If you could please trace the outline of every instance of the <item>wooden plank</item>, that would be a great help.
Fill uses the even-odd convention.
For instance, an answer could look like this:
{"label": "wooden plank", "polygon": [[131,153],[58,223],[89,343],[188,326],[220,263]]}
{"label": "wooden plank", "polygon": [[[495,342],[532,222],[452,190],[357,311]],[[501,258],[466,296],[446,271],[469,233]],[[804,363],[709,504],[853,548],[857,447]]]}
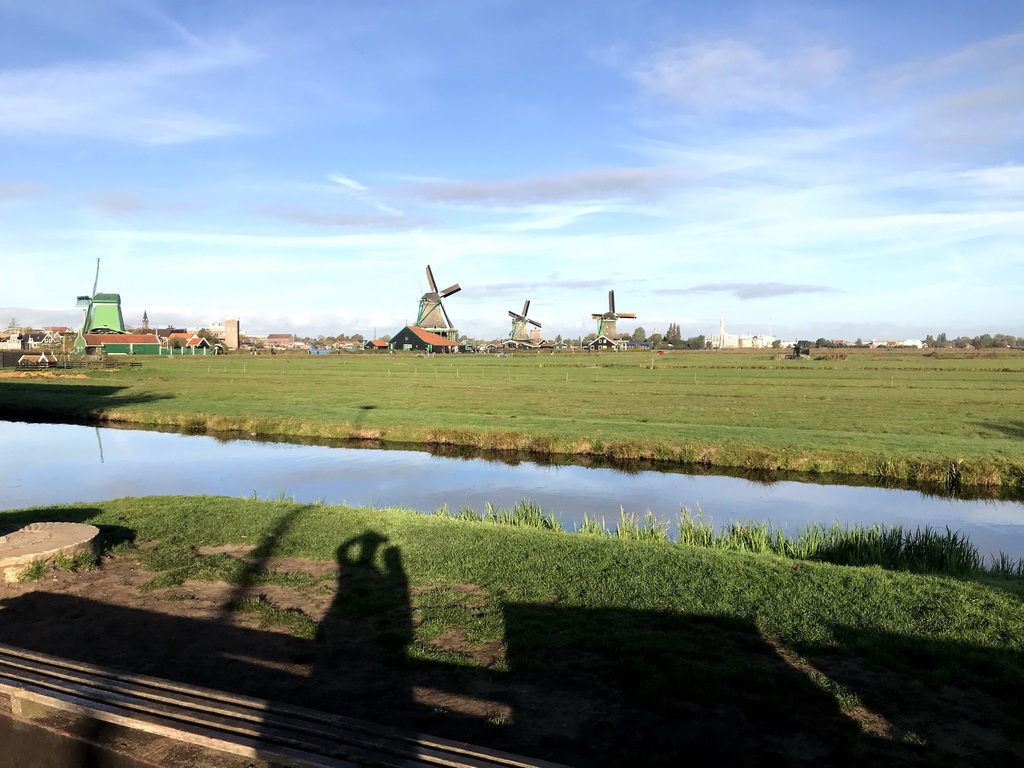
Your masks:
{"label": "wooden plank", "polygon": [[[50,706],[86,716],[94,709],[99,719],[141,729],[167,729],[183,735],[174,737],[214,749],[222,748],[211,743],[221,738],[235,754],[267,758],[267,749],[295,753],[294,759],[340,761],[339,765],[348,765],[348,757],[365,764],[412,768],[447,766],[451,768],[564,768],[555,764],[414,732],[404,732],[356,719],[141,675],[130,674],[0,644],[0,688],[23,703],[50,701]],[[261,753],[239,752],[235,749],[253,749],[259,744]],[[308,765],[331,766],[333,762],[313,763]]]}

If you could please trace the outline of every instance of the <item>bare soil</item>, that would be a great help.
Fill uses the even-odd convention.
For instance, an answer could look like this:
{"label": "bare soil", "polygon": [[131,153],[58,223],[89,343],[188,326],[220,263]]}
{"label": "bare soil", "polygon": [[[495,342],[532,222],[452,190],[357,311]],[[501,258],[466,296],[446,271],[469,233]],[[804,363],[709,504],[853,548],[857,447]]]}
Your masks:
{"label": "bare soil", "polygon": [[[474,642],[457,626],[430,641],[430,648],[465,659],[463,665],[409,658],[405,652],[420,617],[385,605],[361,615],[356,601],[340,606],[339,592],[355,595],[372,582],[372,574],[340,573],[336,563],[278,558],[260,562],[272,572],[307,574],[321,580],[316,587],[244,586],[199,581],[148,591],[141,589],[155,574],[142,568],[134,552],[105,557],[99,569],[74,573],[52,569],[36,582],[0,584],[0,642],[89,662],[278,701],[284,701],[574,765],[677,765],[683,759],[735,765],[1015,765],[1024,760],[1019,734],[1020,714],[985,692],[926,684],[906,676],[870,669],[856,659],[829,656],[806,660],[776,641],[716,622],[680,621],[673,617],[637,619],[623,612],[583,613],[561,607],[554,595],[549,606],[512,606],[506,613],[506,637],[501,641]],[[316,638],[302,638],[254,613],[226,607],[256,596],[276,609],[303,614],[318,623]],[[492,599],[479,585],[422,586],[405,591],[404,602],[433,590],[453,590],[462,607],[473,609]],[[601,648],[602,627],[630,628],[636,646],[609,650]],[[670,659],[645,650],[667,631],[679,649]],[[844,708],[820,682],[859,696]],[[250,552],[244,546],[201,550],[243,559]]]}

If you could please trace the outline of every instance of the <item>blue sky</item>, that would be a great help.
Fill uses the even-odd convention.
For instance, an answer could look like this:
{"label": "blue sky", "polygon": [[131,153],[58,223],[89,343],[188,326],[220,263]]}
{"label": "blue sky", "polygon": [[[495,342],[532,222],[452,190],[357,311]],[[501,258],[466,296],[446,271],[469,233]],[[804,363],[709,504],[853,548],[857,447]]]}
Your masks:
{"label": "blue sky", "polygon": [[531,313],[551,336],[593,331],[590,313],[604,310],[608,288],[648,332],[679,322],[684,336],[715,332],[722,315],[728,331],[799,337],[865,338],[1024,332],[1024,4],[1017,0],[682,3],[678,0],[393,2],[148,2],[144,0],[0,0],[0,317],[34,325],[80,322],[74,297],[91,290],[95,258],[103,258],[99,289],[120,292],[128,322],[203,324],[237,315],[248,332],[392,333],[414,318],[429,262],[440,283],[464,286],[447,304],[462,332],[488,338],[508,331],[507,312],[532,299]]}

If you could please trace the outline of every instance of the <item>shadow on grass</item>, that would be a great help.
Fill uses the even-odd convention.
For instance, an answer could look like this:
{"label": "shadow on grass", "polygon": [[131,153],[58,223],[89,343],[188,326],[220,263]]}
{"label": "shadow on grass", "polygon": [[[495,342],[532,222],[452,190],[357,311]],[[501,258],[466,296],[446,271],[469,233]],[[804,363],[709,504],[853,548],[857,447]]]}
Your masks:
{"label": "shadow on grass", "polygon": [[[711,764],[744,765],[955,764],[956,753],[943,745],[915,743],[912,724],[956,716],[956,710],[937,705],[951,695],[942,676],[922,674],[951,668],[949,658],[966,659],[967,673],[992,680],[994,696],[975,708],[991,720],[998,712],[990,704],[1002,700],[1004,720],[1017,711],[1024,678],[995,680],[1008,669],[1024,670],[1021,654],[1007,652],[996,658],[991,651],[836,627],[834,646],[799,649],[817,668],[761,634],[753,622],[724,616],[687,615],[500,601],[476,588],[467,611],[495,610],[504,627],[492,658],[470,664],[477,642],[466,637],[458,612],[445,613],[452,625],[433,640],[413,640],[423,616],[413,597],[435,587],[410,589],[399,550],[382,532],[369,530],[337,546],[337,590],[313,637],[260,628],[254,615],[189,610],[187,588],[122,595],[116,603],[42,589],[0,601],[0,642],[120,669],[321,710],[578,766]],[[269,531],[249,558],[250,570],[231,591],[231,602],[256,597],[259,580],[301,508],[293,508],[270,523]],[[1016,754],[997,728],[984,755],[998,765]],[[409,651],[414,645],[448,649],[435,657]],[[94,509],[67,510],[66,518],[87,521]],[[877,670],[906,668],[906,678]],[[885,663],[871,667],[862,662],[880,655]],[[470,585],[437,585],[458,592]]]}
{"label": "shadow on grass", "polygon": [[1014,439],[1024,440],[1024,420],[1016,420],[1009,419],[998,422],[987,421],[983,422],[975,422],[976,425],[989,430],[997,432]]}
{"label": "shadow on grass", "polygon": [[127,387],[109,385],[48,383],[44,384],[12,381],[0,381],[0,418],[30,421],[63,421],[78,420],[86,422],[94,421],[105,412],[125,406],[175,398],[171,394],[139,393],[124,394]]}

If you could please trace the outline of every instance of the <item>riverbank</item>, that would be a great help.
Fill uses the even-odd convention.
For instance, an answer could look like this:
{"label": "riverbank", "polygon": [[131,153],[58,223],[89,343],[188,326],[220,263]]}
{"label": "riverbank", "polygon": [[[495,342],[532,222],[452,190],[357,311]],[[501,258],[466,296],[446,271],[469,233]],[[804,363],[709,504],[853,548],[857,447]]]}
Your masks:
{"label": "riverbank", "polygon": [[149,674],[317,707],[582,766],[622,765],[643,755],[645,764],[673,764],[696,757],[728,764],[849,765],[957,765],[969,756],[999,766],[1023,759],[1018,737],[1024,666],[1024,604],[1019,580],[966,580],[671,544],[646,535],[618,538],[404,512],[210,497],[150,497],[4,513],[0,523],[65,520],[99,524],[112,548],[97,570],[46,572],[36,581],[2,587],[0,641]]}
{"label": "riverbank", "polygon": [[143,370],[92,371],[85,380],[64,378],[0,380],[0,418],[150,425],[187,430],[301,437],[348,438],[525,452],[693,463],[704,466],[865,476],[930,487],[981,487],[1024,488],[1024,424],[1014,415],[1024,408],[1024,356],[1010,351],[972,357],[869,349],[842,360],[785,360],[775,353],[701,353],[658,355],[652,353],[525,355],[515,357],[363,355],[145,359]]}

